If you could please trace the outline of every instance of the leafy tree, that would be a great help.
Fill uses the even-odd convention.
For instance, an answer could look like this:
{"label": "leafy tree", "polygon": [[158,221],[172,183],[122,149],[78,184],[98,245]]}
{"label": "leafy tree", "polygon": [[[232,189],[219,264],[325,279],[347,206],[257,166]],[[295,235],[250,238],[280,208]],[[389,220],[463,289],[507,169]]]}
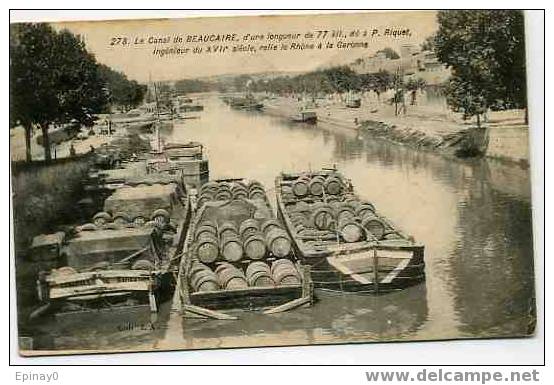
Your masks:
{"label": "leafy tree", "polygon": [[100,76],[110,97],[110,101],[113,105],[117,106],[126,111],[136,107],[143,102],[148,87],[133,80],[129,80],[126,75],[120,72],[116,71],[105,65],[99,63]]}
{"label": "leafy tree", "polygon": [[439,60],[451,67],[454,72],[448,87],[448,102],[455,111],[463,112],[465,117],[476,116],[480,128],[480,116],[489,109],[527,108],[526,89],[524,31],[524,20],[522,11],[506,10],[456,10],[438,12],[439,29],[434,40]]}
{"label": "leafy tree", "polygon": [[10,121],[24,126],[26,134],[27,158],[30,159],[30,134],[34,125],[42,130],[45,160],[51,160],[51,154],[48,130],[51,124],[64,124],[74,120],[81,124],[89,126],[93,123],[93,114],[102,110],[106,104],[107,96],[101,80],[95,58],[87,52],[83,42],[66,30],[57,33],[50,25],[42,23],[37,24],[23,23],[10,26],[10,96],[12,100]]}
{"label": "leafy tree", "polygon": [[436,46],[435,43],[435,35],[433,35],[428,37],[420,44],[421,51],[435,51]]}

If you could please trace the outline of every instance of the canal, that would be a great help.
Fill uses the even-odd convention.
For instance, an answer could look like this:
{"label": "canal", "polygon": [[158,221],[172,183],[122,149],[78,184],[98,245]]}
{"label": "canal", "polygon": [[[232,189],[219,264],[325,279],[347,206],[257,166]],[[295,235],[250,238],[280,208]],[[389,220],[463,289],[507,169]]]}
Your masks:
{"label": "canal", "polygon": [[284,345],[392,340],[412,340],[520,336],[530,333],[534,325],[534,288],[531,204],[528,169],[487,160],[468,161],[454,160],[390,143],[356,131],[331,126],[292,124],[284,119],[257,113],[231,110],[216,97],[208,97],[203,102],[206,110],[198,113],[198,119],[188,119],[174,127],[169,140],[203,142],[209,155],[210,177],[242,176],[261,181],[274,199],[273,178],[282,171],[306,170],[335,165],[351,179],[358,194],[374,203],[380,212],[425,245],[426,282],[400,292],[376,296],[321,294],[313,307],[272,315],[244,313],[239,321],[185,320],[171,311],[171,304],[166,303],[156,319],[147,319],[142,315],[123,314],[108,321],[90,320],[70,324],[42,325],[35,330],[35,349],[90,350],[117,350],[190,349],[261,345]]}

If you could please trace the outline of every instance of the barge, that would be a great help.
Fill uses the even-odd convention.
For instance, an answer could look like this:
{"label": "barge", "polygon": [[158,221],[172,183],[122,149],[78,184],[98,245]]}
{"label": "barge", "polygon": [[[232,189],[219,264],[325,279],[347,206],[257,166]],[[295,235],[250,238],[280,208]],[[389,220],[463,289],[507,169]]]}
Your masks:
{"label": "barge", "polygon": [[222,319],[237,319],[227,311],[262,310],[267,314],[285,311],[304,305],[309,306],[313,300],[313,292],[309,267],[303,265],[295,253],[291,241],[282,224],[275,218],[264,189],[259,182],[240,179],[227,179],[207,182],[200,191],[197,202],[198,209],[188,229],[184,245],[178,281],[179,301],[183,316]]}
{"label": "barge", "polygon": [[325,169],[316,172],[282,173],[275,180],[278,216],[284,224],[293,242],[295,250],[302,262],[311,266],[311,275],[316,289],[338,292],[381,293],[398,290],[425,280],[424,265],[424,246],[414,241],[413,237],[406,235],[376,210],[372,203],[363,200],[355,193],[351,182],[335,169]]}
{"label": "barge", "polygon": [[291,117],[291,121],[301,123],[306,123],[313,124],[317,123],[317,113],[314,111],[301,111]]}
{"label": "barge", "polygon": [[137,185],[129,184],[118,189],[105,202],[103,211],[94,215],[93,222],[77,226],[65,238],[61,238],[57,267],[39,275],[37,283],[38,296],[42,304],[35,316],[51,311],[57,316],[65,316],[69,313],[97,312],[101,309],[120,309],[142,307],[156,313],[161,303],[169,299],[174,289],[184,237],[191,217],[190,195],[182,189],[178,182],[167,176],[160,175],[151,185],[142,180]]}

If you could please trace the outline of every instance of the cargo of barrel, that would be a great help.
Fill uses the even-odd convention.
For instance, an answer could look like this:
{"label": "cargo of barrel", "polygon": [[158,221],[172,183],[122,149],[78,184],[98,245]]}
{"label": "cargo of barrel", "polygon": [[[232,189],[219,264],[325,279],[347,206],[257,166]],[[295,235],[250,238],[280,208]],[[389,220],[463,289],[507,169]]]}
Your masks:
{"label": "cargo of barrel", "polygon": [[302,265],[296,256],[291,240],[283,225],[275,218],[263,187],[259,182],[242,180],[221,180],[206,183],[199,194],[198,210],[187,234],[178,282],[183,313],[187,318],[196,316],[227,319],[228,315],[220,310],[252,310],[263,309],[269,313],[289,310],[312,302],[312,292],[309,268]]}
{"label": "cargo of barrel", "polygon": [[312,266],[311,272],[316,288],[332,288],[341,291],[357,291],[374,292],[392,290],[424,281],[424,248],[378,212],[372,204],[359,198],[354,192],[351,182],[335,169],[324,169],[320,171],[289,174],[283,173],[276,178],[276,187],[278,215],[284,224],[302,261]]}

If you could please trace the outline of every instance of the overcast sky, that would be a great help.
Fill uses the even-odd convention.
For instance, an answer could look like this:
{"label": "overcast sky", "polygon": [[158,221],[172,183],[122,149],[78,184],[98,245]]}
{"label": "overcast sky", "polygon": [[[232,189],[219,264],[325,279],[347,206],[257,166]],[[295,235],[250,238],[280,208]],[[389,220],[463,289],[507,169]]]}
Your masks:
{"label": "overcast sky", "polygon": [[[65,22],[54,24],[56,28],[66,28],[83,37],[89,50],[94,53],[98,61],[125,73],[129,78],[146,82],[151,74],[152,80],[170,80],[226,74],[253,73],[272,71],[308,71],[323,66],[348,63],[359,57],[367,56],[384,47],[391,47],[398,51],[403,44],[419,44],[437,30],[436,13],[431,11],[362,13],[334,15],[259,16],[222,17],[113,21]],[[311,31],[341,29],[346,32],[356,29],[365,30],[377,29],[381,35],[372,39],[350,38],[332,39],[333,43],[368,40],[369,48],[290,51],[279,51],[248,53],[186,55],[159,57],[151,54],[156,45],[148,44],[138,45],[132,44],[136,38],[162,37],[180,35],[228,34],[236,33],[241,40],[239,44],[249,44],[241,38],[246,34],[276,34],[297,33],[304,34]],[[411,30],[411,36],[399,38],[381,36],[386,28]],[[130,44],[124,47],[109,45],[113,37],[128,37]],[[156,47],[182,47],[190,44],[171,44]],[[230,47],[238,43],[227,43]]]}

